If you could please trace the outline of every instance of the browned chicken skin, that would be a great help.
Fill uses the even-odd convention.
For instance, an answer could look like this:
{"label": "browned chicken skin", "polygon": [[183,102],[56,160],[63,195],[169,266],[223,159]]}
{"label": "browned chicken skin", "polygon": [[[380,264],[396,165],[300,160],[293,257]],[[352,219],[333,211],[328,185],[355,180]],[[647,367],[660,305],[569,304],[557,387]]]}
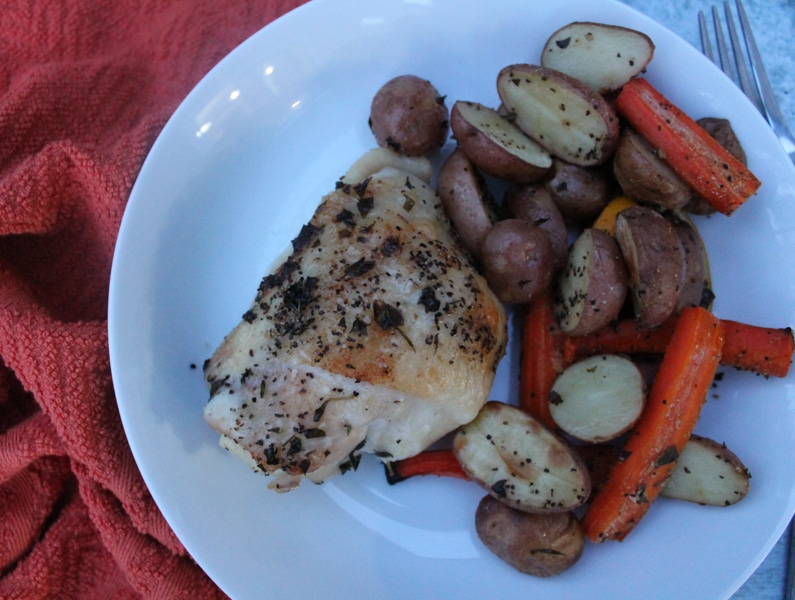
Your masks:
{"label": "browned chicken skin", "polygon": [[358,184],[342,184],[324,199],[309,223],[303,227],[287,260],[262,280],[251,308],[204,366],[211,397],[204,411],[207,422],[222,435],[222,445],[244,457],[258,470],[275,476],[271,486],[279,490],[292,489],[305,477],[318,483],[333,475],[357,468],[360,452],[372,452],[387,460],[413,456],[454,428],[471,420],[488,398],[497,364],[504,352],[507,336],[505,312],[454,237],[437,196],[424,180],[389,167]]}

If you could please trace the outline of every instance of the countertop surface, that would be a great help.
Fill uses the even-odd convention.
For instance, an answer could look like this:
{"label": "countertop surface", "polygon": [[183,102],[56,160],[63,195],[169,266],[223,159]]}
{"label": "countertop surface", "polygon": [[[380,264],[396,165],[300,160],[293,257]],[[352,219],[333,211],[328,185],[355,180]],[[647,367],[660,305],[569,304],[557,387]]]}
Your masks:
{"label": "countertop surface", "polygon": [[[795,0],[745,0],[744,4],[761,54],[765,62],[765,68],[773,86],[782,111],[791,129],[795,128],[795,54],[791,47],[795,23]],[[701,45],[697,16],[699,11],[703,11],[712,30],[711,6],[718,5],[723,19],[723,3],[703,0],[622,0],[626,4],[651,17],[699,49]],[[779,600],[785,597],[785,578],[787,558],[788,538],[786,533],[752,576],[733,596],[731,600]],[[734,2],[729,4],[737,21]]]}

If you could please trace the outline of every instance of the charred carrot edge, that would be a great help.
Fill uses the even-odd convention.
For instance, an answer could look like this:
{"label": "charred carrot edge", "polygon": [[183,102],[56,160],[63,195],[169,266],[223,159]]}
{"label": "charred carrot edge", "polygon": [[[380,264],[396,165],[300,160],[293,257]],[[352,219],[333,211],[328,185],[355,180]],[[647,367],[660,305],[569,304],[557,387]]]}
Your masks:
{"label": "charred carrot edge", "polygon": [[622,540],[638,524],[660,492],[670,474],[681,451],[693,431],[718,366],[724,338],[722,322],[704,308],[685,308],[681,313],[649,394],[646,407],[623,448],[619,462],[615,465],[603,487],[595,494],[582,522],[585,533],[592,542],[599,542],[610,539]]}
{"label": "charred carrot edge", "polygon": [[451,449],[440,449],[436,450],[427,450],[408,458],[385,463],[386,479],[389,484],[395,484],[417,475],[431,475],[453,477],[469,480],[469,478],[454,455]]}
{"label": "charred carrot edge", "polygon": [[[769,328],[728,320],[722,320],[725,326],[725,341],[721,361],[721,365],[749,371],[765,376],[786,377],[795,353],[795,341],[792,328]],[[566,336],[563,342],[563,361],[565,366],[591,355],[605,353],[632,354],[663,354],[671,337],[676,321],[675,315],[659,327],[649,330],[639,329],[634,318],[618,321],[593,334],[579,337]]]}
{"label": "charred carrot edge", "polygon": [[527,308],[522,325],[520,372],[519,407],[548,427],[557,428],[551,416],[549,405],[549,394],[556,378],[563,371],[563,343],[565,335],[560,331],[557,319],[554,313],[552,294],[548,290],[532,301]]}
{"label": "charred carrot edge", "polygon": [[768,328],[756,326],[730,320],[723,320],[726,331],[726,340],[724,344],[722,363],[761,374],[779,377],[785,377],[789,370],[795,350],[795,341],[792,328]]}
{"label": "charred carrot edge", "polygon": [[639,78],[624,85],[616,100],[616,108],[637,131],[656,149],[666,162],[695,192],[723,214],[729,215],[754,194],[761,184],[752,172],[734,157],[692,119],[667,99],[645,79]]}

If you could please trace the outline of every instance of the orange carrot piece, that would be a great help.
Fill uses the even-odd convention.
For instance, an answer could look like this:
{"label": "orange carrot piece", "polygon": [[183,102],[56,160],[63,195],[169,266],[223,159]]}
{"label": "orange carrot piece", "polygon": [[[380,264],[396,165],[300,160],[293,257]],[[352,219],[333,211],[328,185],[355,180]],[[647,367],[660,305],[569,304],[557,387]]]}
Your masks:
{"label": "orange carrot piece", "polygon": [[650,329],[639,329],[637,319],[624,319],[617,321],[594,333],[583,336],[566,336],[563,345],[563,356],[565,365],[569,365],[583,358],[597,354],[663,354],[670,340],[676,321],[676,317],[672,317],[658,327]]}
{"label": "orange carrot piece", "polygon": [[761,184],[752,172],[733,156],[692,119],[667,99],[645,79],[639,78],[624,85],[616,100],[616,110],[646,139],[665,161],[695,192],[723,214],[729,215],[754,194]]}
{"label": "orange carrot piece", "polygon": [[768,376],[786,377],[791,364],[795,347],[795,341],[792,328],[768,328],[756,326],[730,320],[723,320],[726,331],[726,339],[723,350],[722,363]]}
{"label": "orange carrot piece", "polygon": [[[730,320],[722,320],[725,326],[725,340],[720,364],[766,376],[786,377],[795,353],[795,340],[792,328],[768,328]],[[567,366],[581,359],[595,354],[612,353],[633,355],[640,354],[660,355],[664,353],[674,329],[678,317],[674,316],[655,329],[640,329],[634,319],[629,319],[618,321],[593,334],[578,337],[566,336],[563,342],[563,365]]]}
{"label": "orange carrot piece", "polygon": [[724,338],[722,322],[708,311],[699,307],[685,309],[681,312],[658,373],[650,391],[646,407],[623,448],[619,462],[613,468],[607,481],[594,496],[582,522],[585,533],[592,542],[599,542],[610,539],[622,540],[638,524],[660,492],[675,465],[677,459],[694,428],[718,366]]}
{"label": "orange carrot piece", "polygon": [[414,476],[425,475],[446,476],[469,480],[468,476],[464,471],[451,449],[440,449],[436,450],[427,450],[408,458],[385,463],[386,476],[388,484],[395,484]]}
{"label": "orange carrot piece", "polygon": [[554,312],[552,294],[547,291],[536,298],[529,304],[522,325],[519,403],[520,408],[550,428],[557,428],[551,416],[549,408],[549,394],[556,378],[563,371],[563,343],[565,335],[560,330]]}

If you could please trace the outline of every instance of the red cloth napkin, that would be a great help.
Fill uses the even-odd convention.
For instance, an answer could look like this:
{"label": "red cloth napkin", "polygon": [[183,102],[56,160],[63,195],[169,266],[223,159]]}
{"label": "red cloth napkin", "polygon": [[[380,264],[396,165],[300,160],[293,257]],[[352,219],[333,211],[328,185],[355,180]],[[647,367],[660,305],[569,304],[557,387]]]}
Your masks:
{"label": "red cloth napkin", "polygon": [[153,502],[134,463],[118,416],[109,369],[106,311],[110,266],[116,237],[127,198],[145,156],[168,117],[206,72],[249,35],[305,0],[4,0],[0,15],[0,241],[0,598],[214,598],[223,596],[182,547]]}

